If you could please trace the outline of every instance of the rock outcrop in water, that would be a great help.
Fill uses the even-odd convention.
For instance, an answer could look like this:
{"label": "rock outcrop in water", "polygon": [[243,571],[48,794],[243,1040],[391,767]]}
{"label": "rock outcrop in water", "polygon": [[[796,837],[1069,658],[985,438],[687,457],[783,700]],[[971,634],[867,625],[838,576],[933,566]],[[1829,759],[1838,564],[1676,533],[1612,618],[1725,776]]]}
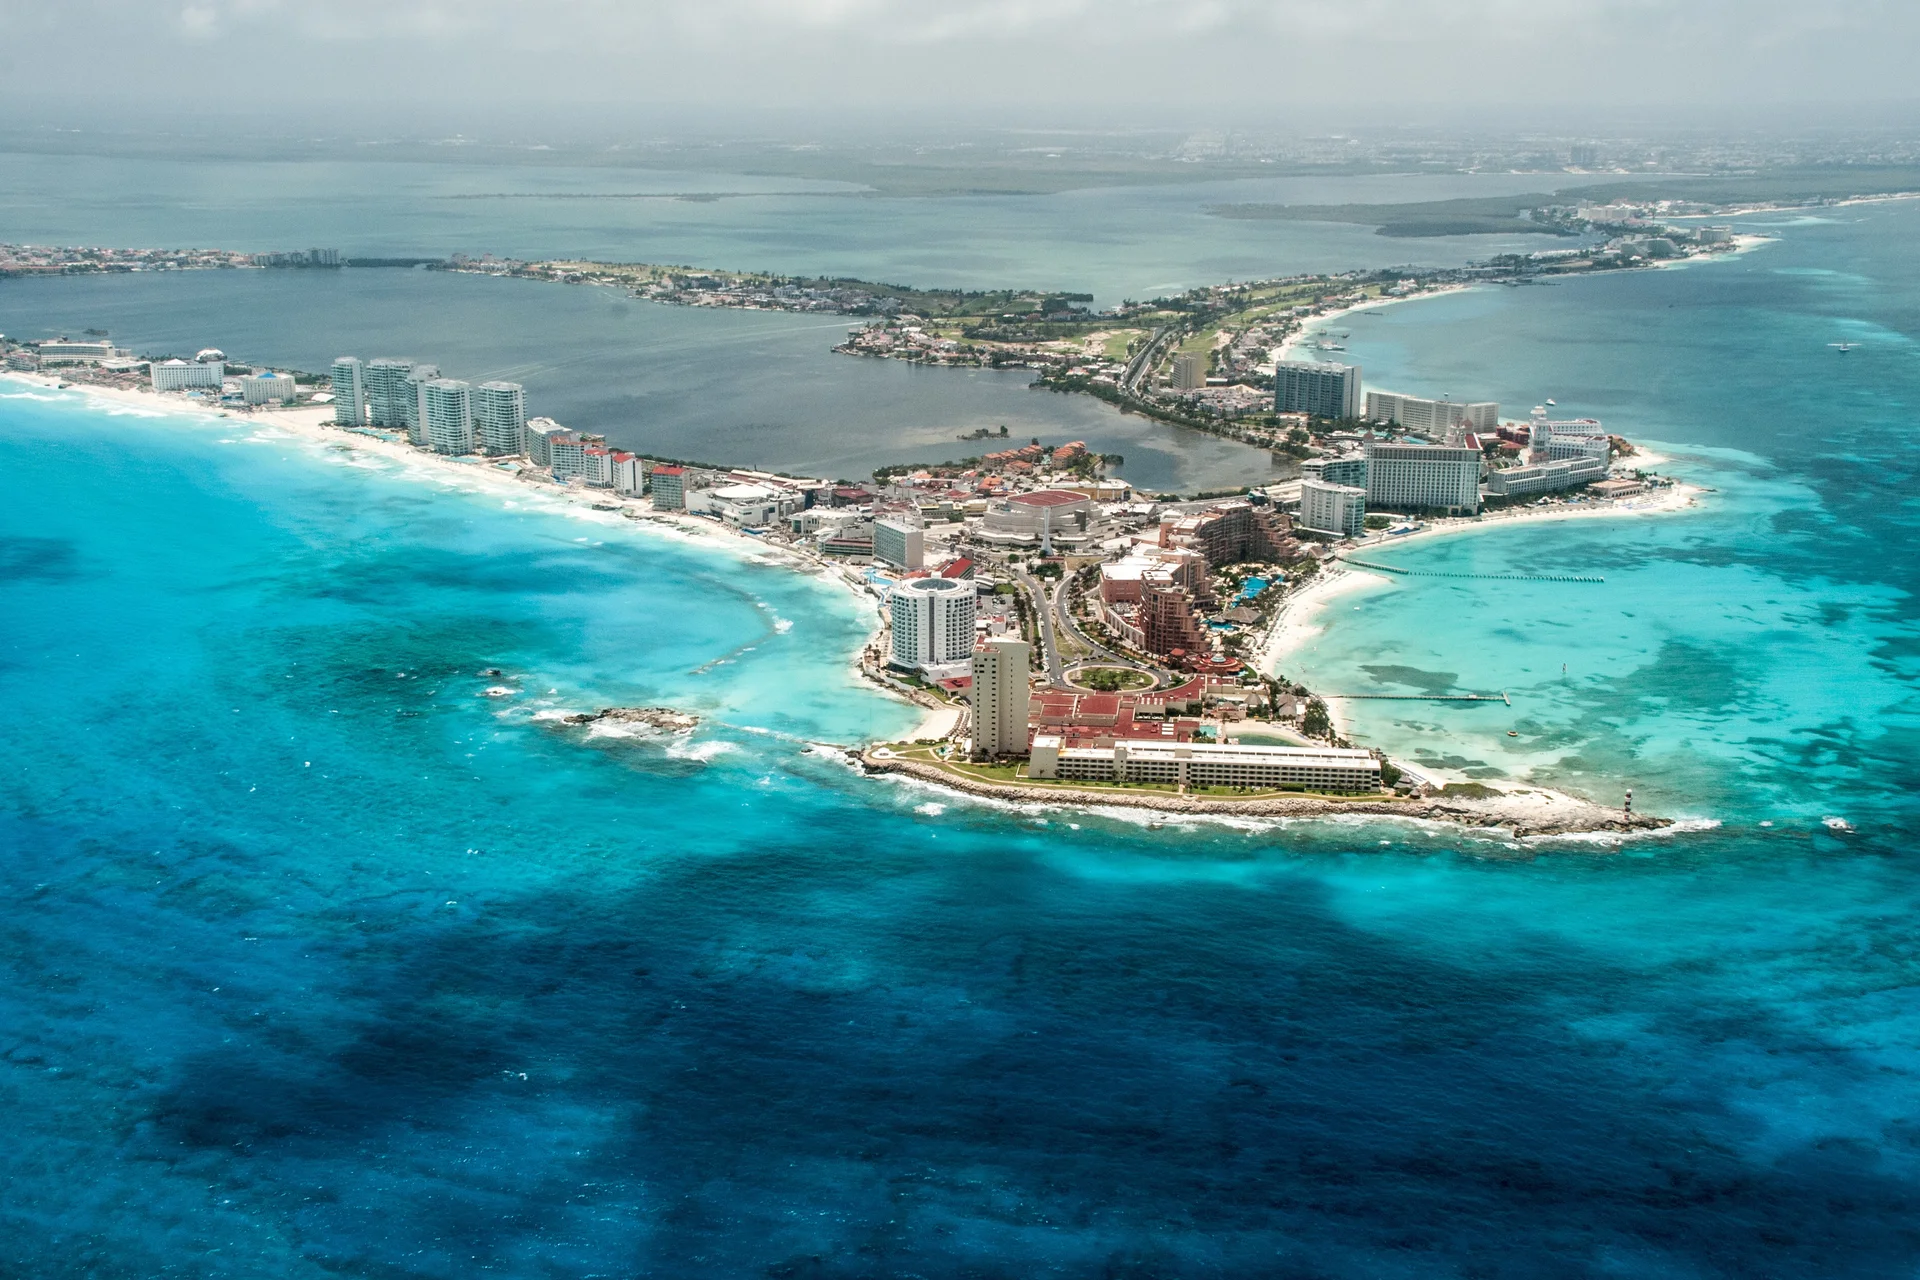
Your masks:
{"label": "rock outcrop in water", "polygon": [[559,723],[582,726],[604,721],[645,726],[666,732],[687,732],[699,725],[699,717],[667,707],[621,708],[605,708],[589,713],[569,713],[559,718]]}

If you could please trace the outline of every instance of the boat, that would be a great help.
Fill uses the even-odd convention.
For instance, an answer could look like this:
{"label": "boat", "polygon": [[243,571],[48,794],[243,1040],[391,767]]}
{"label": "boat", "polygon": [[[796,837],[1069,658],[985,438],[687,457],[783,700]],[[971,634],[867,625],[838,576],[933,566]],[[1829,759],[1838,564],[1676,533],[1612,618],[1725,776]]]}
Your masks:
{"label": "boat", "polygon": [[1507,732],[1507,736],[1512,737],[1519,737],[1517,731],[1509,730]]}
{"label": "boat", "polygon": [[1822,817],[1822,823],[1828,830],[1838,834],[1849,834],[1855,831],[1854,826],[1843,818],[1835,816]]}
{"label": "boat", "polygon": [[1829,347],[1837,350],[1843,354],[1853,349],[1858,345],[1850,342],[1837,342],[1828,344]]}

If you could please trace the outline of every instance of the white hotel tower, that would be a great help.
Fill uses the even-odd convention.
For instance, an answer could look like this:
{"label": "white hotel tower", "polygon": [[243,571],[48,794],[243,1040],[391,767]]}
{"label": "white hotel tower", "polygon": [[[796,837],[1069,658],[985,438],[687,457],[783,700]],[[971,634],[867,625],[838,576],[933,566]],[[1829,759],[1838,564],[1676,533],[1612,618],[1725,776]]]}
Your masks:
{"label": "white hotel tower", "polygon": [[519,455],[525,447],[524,435],[526,424],[523,387],[519,384],[501,381],[487,381],[474,388],[473,403],[474,432],[480,449],[489,456]]}
{"label": "white hotel tower", "polygon": [[891,593],[892,665],[919,670],[936,679],[964,674],[969,670],[975,630],[976,600],[973,582],[942,578],[905,579],[894,586]]}
{"label": "white hotel tower", "polygon": [[334,420],[337,425],[358,426],[365,424],[367,404],[364,366],[357,357],[344,356],[335,359],[331,368],[331,388],[334,404]]}
{"label": "white hotel tower", "polygon": [[435,453],[458,455],[473,452],[473,427],[470,383],[453,379],[437,379],[423,384],[421,395],[423,430],[427,443]]}

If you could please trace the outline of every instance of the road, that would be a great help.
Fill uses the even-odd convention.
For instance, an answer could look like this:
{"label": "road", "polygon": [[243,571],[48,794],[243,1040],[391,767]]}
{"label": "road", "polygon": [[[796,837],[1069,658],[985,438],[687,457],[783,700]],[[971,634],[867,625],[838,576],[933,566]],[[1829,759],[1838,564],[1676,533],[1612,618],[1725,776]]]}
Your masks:
{"label": "road", "polygon": [[1063,631],[1088,651],[1099,663],[1139,671],[1152,677],[1152,688],[1168,687],[1172,682],[1163,670],[1124,656],[1099,643],[1083,631],[1072,616],[1069,600],[1069,577],[1063,576],[1050,592],[1042,582],[1017,566],[1014,571],[1033,603],[1050,688],[1064,690],[1080,690],[1067,680],[1064,661],[1060,652],[1058,638]]}
{"label": "road", "polygon": [[1023,587],[1028,591],[1033,607],[1050,688],[1059,689],[1071,688],[1066,680],[1054,630],[1054,609],[1043,584],[1021,567],[1016,567],[1015,572]]}
{"label": "road", "polygon": [[1162,327],[1154,332],[1149,341],[1129,362],[1120,382],[1120,389],[1131,394],[1138,394],[1138,384],[1141,378],[1147,376],[1155,365],[1159,351],[1168,338],[1182,330],[1183,326],[1179,324],[1171,324]]}

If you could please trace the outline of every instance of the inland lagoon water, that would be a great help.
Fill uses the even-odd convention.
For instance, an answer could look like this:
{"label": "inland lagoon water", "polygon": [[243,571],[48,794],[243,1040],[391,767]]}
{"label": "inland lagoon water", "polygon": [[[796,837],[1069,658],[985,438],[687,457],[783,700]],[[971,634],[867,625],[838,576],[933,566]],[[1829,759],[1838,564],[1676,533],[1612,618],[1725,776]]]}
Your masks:
{"label": "inland lagoon water", "polygon": [[[1409,305],[1350,327],[1378,381],[1591,411],[1718,490],[1697,515],[1492,532],[1395,551],[1407,565],[1554,565],[1609,577],[1582,598],[1415,578],[1334,619],[1307,675],[1513,689],[1522,739],[1448,711],[1424,712],[1447,757],[1608,797],[1626,784],[1704,821],[1657,839],[1536,841],[1380,822],[1199,822],[993,805],[857,774],[816,745],[901,732],[912,720],[847,674],[871,616],[842,590],[725,548],[449,483],[228,420],[148,417],[0,384],[0,849],[0,1084],[6,1107],[0,1261],[18,1275],[413,1276],[1909,1276],[1920,1253],[1920,1017],[1911,720],[1915,266],[1900,253],[1912,206],[1879,206],[1803,227],[1738,262]],[[656,703],[703,715],[691,737],[577,737],[539,712]],[[1412,751],[1412,725],[1366,710],[1355,732]]]}

